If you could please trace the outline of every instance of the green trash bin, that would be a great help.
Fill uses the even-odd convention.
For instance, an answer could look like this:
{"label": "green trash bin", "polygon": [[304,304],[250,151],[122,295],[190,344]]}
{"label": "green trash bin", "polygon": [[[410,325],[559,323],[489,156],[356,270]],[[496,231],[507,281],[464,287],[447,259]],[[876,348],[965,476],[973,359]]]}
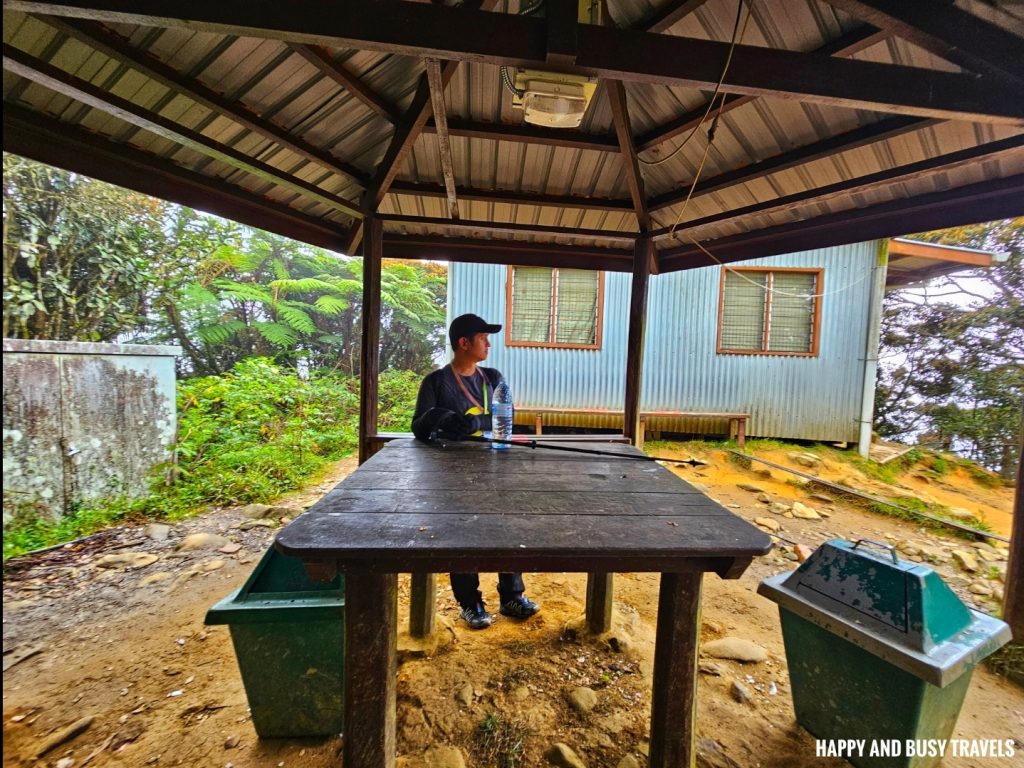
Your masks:
{"label": "green trash bin", "polygon": [[967,608],[930,567],[899,560],[894,547],[876,542],[835,539],[824,543],[795,571],[768,578],[760,584],[757,592],[778,604],[797,722],[817,738],[828,740],[864,740],[862,753],[849,755],[850,762],[862,768],[929,768],[941,760],[936,744],[950,739],[976,664],[1011,639],[1009,627],[1001,621]]}
{"label": "green trash bin", "polygon": [[204,621],[208,625],[228,624],[256,732],[260,738],[307,737],[341,734],[343,725],[344,644],[344,581],[341,575],[330,582],[317,583],[309,579],[300,559],[286,556],[270,547],[244,585],[210,608]]}

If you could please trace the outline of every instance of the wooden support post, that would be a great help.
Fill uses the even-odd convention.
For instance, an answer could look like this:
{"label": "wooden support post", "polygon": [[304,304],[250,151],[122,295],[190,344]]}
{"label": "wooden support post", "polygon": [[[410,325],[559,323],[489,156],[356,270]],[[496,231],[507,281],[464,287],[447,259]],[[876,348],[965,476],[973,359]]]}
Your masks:
{"label": "wooden support post", "polygon": [[1022,443],[1018,458],[1013,518],[1012,522],[1011,539],[1003,607],[1003,619],[1010,626],[1014,643],[1024,643],[1024,487],[1024,422],[1022,418],[1021,439]]}
{"label": "wooden support post", "polygon": [[538,413],[535,416],[535,435],[542,435],[542,415]]}
{"label": "wooden support post", "polygon": [[624,435],[635,442],[639,431],[641,379],[642,375],[644,335],[645,328],[648,280],[650,265],[654,252],[653,242],[649,236],[639,236],[636,241],[634,249],[633,270],[627,343],[627,358],[625,392],[625,408]]}
{"label": "wooden support post", "polygon": [[394,768],[396,751],[397,601],[397,575],[352,572],[347,575],[346,585],[344,733],[343,768]]}
{"label": "wooden support post", "polygon": [[649,762],[650,768],[691,768],[696,764],[695,727],[697,672],[700,626],[701,573],[664,573],[661,578],[654,663]]}
{"label": "wooden support post", "polygon": [[410,636],[418,638],[428,637],[433,633],[435,626],[436,584],[437,580],[436,574],[413,573],[411,577],[410,612]]}
{"label": "wooden support post", "polygon": [[737,419],[738,423],[738,430],[737,439],[738,447],[741,452],[745,451],[746,424],[747,420],[746,418]]}
{"label": "wooden support post", "polygon": [[642,450],[646,439],[646,419],[641,416],[639,423],[636,437],[634,443],[636,447]]}
{"label": "wooden support post", "polygon": [[360,372],[359,464],[363,463],[372,455],[369,437],[377,432],[379,353],[381,293],[382,244],[383,240],[382,223],[376,216],[368,216],[364,222],[362,327]]}
{"label": "wooden support post", "polygon": [[587,629],[590,634],[598,635],[611,630],[612,603],[614,578],[612,573],[588,573],[587,590]]}

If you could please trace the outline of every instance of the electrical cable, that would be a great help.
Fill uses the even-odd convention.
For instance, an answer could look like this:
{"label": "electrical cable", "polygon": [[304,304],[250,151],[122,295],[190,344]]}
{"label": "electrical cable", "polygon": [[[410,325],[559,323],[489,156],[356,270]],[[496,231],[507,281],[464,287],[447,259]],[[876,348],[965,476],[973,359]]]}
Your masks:
{"label": "electrical cable", "polygon": [[[525,90],[516,88],[506,66],[500,66],[500,75],[501,81],[505,88],[514,96],[521,99],[525,94]],[[545,0],[537,0],[532,4],[520,9],[518,15],[532,15],[543,6]]]}

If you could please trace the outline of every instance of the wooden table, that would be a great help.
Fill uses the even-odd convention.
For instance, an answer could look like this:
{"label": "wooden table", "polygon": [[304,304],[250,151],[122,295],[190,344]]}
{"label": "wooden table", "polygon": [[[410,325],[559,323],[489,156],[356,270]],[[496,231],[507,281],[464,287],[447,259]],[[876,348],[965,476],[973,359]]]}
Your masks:
{"label": "wooden table", "polygon": [[[459,572],[661,572],[653,683],[649,765],[658,768],[689,768],[694,764],[696,668],[699,636],[701,580],[705,571],[734,579],[771,546],[769,537],[716,503],[660,465],[649,462],[515,447],[504,452],[476,443],[454,443],[443,447],[404,440],[391,442],[278,534],[275,546],[284,553],[302,558],[313,578],[330,579],[339,571],[346,573],[345,768],[393,768],[395,755],[397,574]],[[643,455],[632,446],[609,444],[600,449],[622,454]]]}

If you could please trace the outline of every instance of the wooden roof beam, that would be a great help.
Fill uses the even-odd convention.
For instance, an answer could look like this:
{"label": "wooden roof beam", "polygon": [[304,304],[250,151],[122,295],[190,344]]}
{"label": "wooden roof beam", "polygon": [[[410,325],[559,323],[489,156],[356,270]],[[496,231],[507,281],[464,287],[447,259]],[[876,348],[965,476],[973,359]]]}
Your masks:
{"label": "wooden roof beam", "polygon": [[[873,124],[854,129],[798,148],[726,173],[699,181],[693,189],[691,200],[706,195],[750,182],[763,177],[828,157],[890,139],[934,125],[936,121],[924,119],[901,117],[890,117]],[[658,211],[682,203],[689,193],[690,184],[653,198],[650,203],[651,211]]]}
{"label": "wooden roof beam", "polygon": [[[478,11],[471,8],[403,2],[365,4],[360,0],[337,0],[327,5],[318,0],[292,0],[285,4],[252,3],[245,0],[26,0],[5,0],[5,9],[87,17],[100,20],[195,30],[441,59],[544,68],[548,52],[548,30],[545,18]],[[1024,91],[982,81],[970,74],[946,72],[738,44],[723,89],[743,95],[765,95],[859,109],[997,124],[1024,125]],[[706,88],[717,84],[731,46],[726,42],[654,34],[582,24],[576,27],[578,54],[569,72],[626,81]]]}
{"label": "wooden roof beam", "polygon": [[[697,219],[681,222],[676,231],[687,232],[712,224],[755,215],[766,215],[812,204],[818,204],[842,195],[862,193],[900,183],[910,182],[936,173],[947,172],[966,166],[997,159],[1006,155],[1021,154],[1024,149],[1024,135],[1018,135],[932,158],[887,169],[882,171],[758,203],[721,212]],[[672,234],[672,228],[667,227],[651,233],[655,239],[662,239]]]}
{"label": "wooden roof beam", "polygon": [[350,178],[361,186],[367,183],[367,174],[354,166],[339,160],[323,150],[291,134],[285,129],[258,115],[243,104],[228,98],[198,81],[185,75],[147,53],[133,47],[127,39],[97,23],[79,20],[64,19],[40,15],[40,19],[60,32],[102,53],[118,63],[138,71],[172,91],[226,117],[257,134],[334,173]]}
{"label": "wooden roof beam", "polygon": [[148,195],[173,202],[333,251],[345,252],[346,230],[242,190],[234,186],[182,168],[168,161],[126,145],[117,144],[84,130],[41,115],[13,104],[5,104],[3,116],[3,149],[7,151]]}
{"label": "wooden roof beam", "polygon": [[[541,127],[528,124],[510,125],[448,118],[448,131],[450,136],[542,145],[605,152],[619,152],[618,141],[614,135],[594,134],[566,129]],[[432,133],[436,131],[436,127],[431,119],[424,127],[424,133]]]}
{"label": "wooden roof beam", "polygon": [[3,65],[4,69],[77,101],[248,174],[355,218],[362,218],[363,214],[358,205],[240,152],[115,95],[4,43],[3,50]]}
{"label": "wooden roof beam", "polygon": [[632,271],[633,248],[625,249],[548,244],[492,239],[455,238],[431,236],[384,234],[384,248],[388,258],[397,258],[527,266],[540,266],[625,272]]}
{"label": "wooden roof beam", "polygon": [[705,4],[708,0],[674,0],[665,4],[633,28],[653,33],[660,33],[664,32],[688,15],[694,12]]}
{"label": "wooden roof beam", "polygon": [[926,231],[1013,217],[1020,214],[1020,202],[1024,197],[1024,173],[1012,176],[885,203],[744,233],[701,243],[715,257],[711,260],[699,247],[689,244],[660,251],[660,264],[664,272],[714,265],[894,236],[910,231]]}
{"label": "wooden roof beam", "polygon": [[456,221],[460,218],[450,141],[447,126],[447,120],[444,96],[445,85],[442,80],[442,64],[436,59],[425,59],[427,78],[436,128],[436,134],[442,174],[447,195],[448,209],[451,219]]}
{"label": "wooden roof beam", "polygon": [[288,47],[316,68],[323,74],[379,115],[393,124],[398,124],[403,117],[399,108],[377,93],[341,63],[335,60],[328,50],[318,46],[292,43]]}
{"label": "wooden roof beam", "polygon": [[830,4],[881,29],[886,30],[949,61],[986,76],[1011,79],[1018,88],[1024,83],[1024,38],[970,13],[950,2],[891,0],[825,0]]}
{"label": "wooden roof beam", "polygon": [[387,214],[378,215],[382,222],[400,225],[406,224],[415,226],[436,227],[445,231],[486,231],[499,234],[522,235],[540,235],[589,240],[603,240],[633,243],[637,236],[636,232],[551,226],[536,224],[525,224],[510,222],[497,222],[477,220],[467,220],[453,221],[443,218]]}
{"label": "wooden roof beam", "polygon": [[603,81],[609,97],[627,183],[641,234],[649,232],[652,222],[648,208],[643,177],[641,173],[633,140],[628,111],[628,105],[623,84],[616,80]]}
{"label": "wooden roof beam", "polygon": [[[516,205],[580,209],[598,211],[623,212],[634,211],[632,200],[613,199],[568,195],[561,195],[503,190],[488,190],[465,187],[456,187],[456,193],[459,199]],[[445,188],[441,185],[407,182],[394,182],[390,188],[390,193],[426,197],[448,197]]]}
{"label": "wooden roof beam", "polygon": [[[689,132],[702,122],[707,111],[707,101],[701,106],[649,131],[636,139],[637,148],[639,152],[650,150],[671,139]],[[866,26],[850,32],[816,49],[813,53],[834,57],[839,57],[852,55],[890,37],[891,33]],[[739,107],[757,100],[758,96],[727,94],[715,114],[725,114]]]}

